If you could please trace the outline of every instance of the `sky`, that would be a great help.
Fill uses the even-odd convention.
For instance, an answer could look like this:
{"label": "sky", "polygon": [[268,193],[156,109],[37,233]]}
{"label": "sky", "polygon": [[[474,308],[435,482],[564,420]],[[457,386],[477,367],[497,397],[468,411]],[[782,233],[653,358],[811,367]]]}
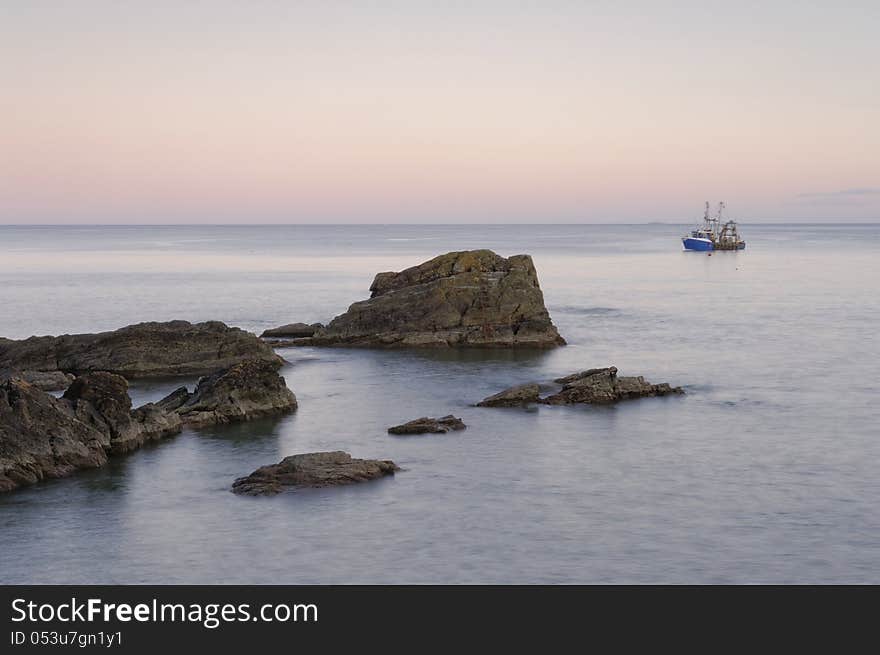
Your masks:
{"label": "sky", "polygon": [[688,222],[701,216],[703,201],[726,201],[730,214],[744,222],[880,221],[880,2],[754,2],[454,1],[268,1],[0,0],[0,223],[542,223]]}

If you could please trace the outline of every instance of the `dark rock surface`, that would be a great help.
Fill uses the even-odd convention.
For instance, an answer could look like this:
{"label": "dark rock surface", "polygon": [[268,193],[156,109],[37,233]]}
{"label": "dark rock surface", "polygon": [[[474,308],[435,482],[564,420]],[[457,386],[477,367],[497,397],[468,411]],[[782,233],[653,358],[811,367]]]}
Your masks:
{"label": "dark rock surface", "polygon": [[180,431],[180,419],[155,411],[149,406],[131,412],[127,384],[123,378],[109,373],[96,373],[77,378],[62,398],[56,398],[21,379],[10,379],[0,384],[0,491],[7,491],[45,479],[63,477],[79,469],[100,467],[106,463],[109,454],[133,450],[147,441],[161,438]]}
{"label": "dark rock surface", "polygon": [[78,469],[99,467],[106,463],[109,446],[109,436],[78,420],[65,401],[56,398],[19,379],[11,379],[0,384],[0,491],[7,491],[45,479],[63,477]]}
{"label": "dark rock surface", "polygon": [[291,338],[310,337],[314,335],[317,330],[324,327],[321,323],[310,324],[298,323],[293,323],[275,328],[265,330],[261,335],[262,338]]}
{"label": "dark rock surface", "polygon": [[645,397],[684,394],[682,387],[673,387],[666,383],[651,384],[642,377],[617,377],[617,368],[613,366],[586,370],[553,380],[563,386],[557,393],[541,398],[538,384],[528,384],[515,386],[487,398],[476,405],[483,407],[494,407],[517,406],[532,403],[540,403],[553,405],[574,404],[607,404],[629,399]]}
{"label": "dark rock surface", "polygon": [[283,362],[264,341],[252,334],[216,321],[193,324],[184,321],[141,323],[105,333],[34,337],[17,341],[5,339],[0,340],[0,370],[36,372],[63,372],[77,374],[93,371],[109,371],[131,379],[158,376],[187,376],[208,374],[244,360],[258,359],[273,363],[277,367]]}
{"label": "dark rock surface", "polygon": [[448,253],[401,272],[378,273],[371,286],[372,298],[352,304],[347,312],[337,317],[312,337],[297,340],[289,345],[388,347],[420,346],[425,347],[468,346],[499,347],[551,347],[565,344],[547,313],[532,258],[527,255],[516,255],[505,259],[488,249]]}
{"label": "dark rock surface", "polygon": [[237,479],[232,486],[232,492],[251,495],[274,494],[289,489],[308,487],[321,487],[341,485],[372,480],[392,474],[400,469],[394,462],[387,460],[370,460],[354,459],[347,453],[338,451],[294,455],[287,457],[277,464],[262,467],[245,477]]}
{"label": "dark rock surface", "polygon": [[529,383],[512,387],[484,399],[476,405],[482,407],[507,407],[520,406],[532,403],[536,403],[540,401],[540,392],[539,385],[535,383]]}
{"label": "dark rock surface", "polygon": [[38,371],[28,370],[22,371],[4,370],[0,372],[0,381],[4,381],[12,378],[17,378],[25,381],[39,389],[45,391],[58,391],[66,389],[72,382],[76,376],[60,371]]}
{"label": "dark rock surface", "polygon": [[175,413],[185,425],[200,426],[244,420],[275,415],[295,410],[297,406],[295,395],[286,385],[284,378],[278,374],[274,363],[260,360],[243,362],[201,379],[193,393],[189,393],[185,387],[179,388],[155,404],[164,411]]}
{"label": "dark rock surface", "polygon": [[388,433],[404,435],[411,434],[438,433],[444,433],[454,430],[462,430],[467,427],[462,420],[452,415],[448,415],[440,418],[436,418],[424,417],[413,420],[406,423],[388,428]]}
{"label": "dark rock surface", "polygon": [[541,403],[554,405],[583,403],[596,404],[614,403],[622,400],[685,393],[680,387],[672,387],[667,383],[651,384],[642,377],[617,377],[617,367],[592,369],[555,380],[564,385],[558,393],[542,398]]}

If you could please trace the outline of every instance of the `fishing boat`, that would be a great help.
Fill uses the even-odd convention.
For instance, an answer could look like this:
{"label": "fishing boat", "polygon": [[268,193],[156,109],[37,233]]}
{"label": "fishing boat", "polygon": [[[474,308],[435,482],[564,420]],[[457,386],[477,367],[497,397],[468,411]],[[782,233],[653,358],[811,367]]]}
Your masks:
{"label": "fishing boat", "polygon": [[704,215],[702,223],[682,238],[683,247],[687,251],[711,252],[717,250],[745,250],[745,241],[739,237],[736,222],[732,220],[724,221],[723,216],[725,204],[720,201],[717,213],[714,217],[710,216],[709,202],[706,202]]}

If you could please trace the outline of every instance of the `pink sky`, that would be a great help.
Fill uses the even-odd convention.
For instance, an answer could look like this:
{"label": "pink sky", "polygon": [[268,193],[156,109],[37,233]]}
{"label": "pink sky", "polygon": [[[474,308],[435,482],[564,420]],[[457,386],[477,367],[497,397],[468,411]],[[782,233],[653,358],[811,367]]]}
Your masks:
{"label": "pink sky", "polygon": [[844,9],[805,9],[801,3],[738,4],[682,3],[659,12],[653,2],[620,11],[613,2],[501,3],[387,3],[369,10],[361,3],[187,3],[49,2],[12,0],[0,9],[0,68],[4,90],[0,113],[0,223],[274,222],[590,222],[689,221],[700,213],[703,200],[726,200],[732,213],[743,221],[880,220],[880,14],[875,3]]}

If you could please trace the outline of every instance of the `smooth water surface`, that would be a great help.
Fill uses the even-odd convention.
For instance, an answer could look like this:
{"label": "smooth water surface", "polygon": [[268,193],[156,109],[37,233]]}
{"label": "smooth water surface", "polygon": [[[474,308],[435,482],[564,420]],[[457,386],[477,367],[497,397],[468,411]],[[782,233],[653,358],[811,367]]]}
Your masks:
{"label": "smooth water surface", "polygon": [[[0,496],[0,583],[187,583],[880,582],[880,410],[877,403],[880,309],[880,225],[743,226],[747,251],[711,255],[680,252],[681,226],[549,226],[0,227],[0,336],[101,331],[145,320],[221,320],[256,332],[291,321],[324,322],[366,296],[375,272],[404,268],[446,251],[488,246],[503,255],[532,253],[551,315],[570,345],[549,352],[287,349],[283,373],[300,401],[300,411],[286,417],[185,433],[91,471]],[[687,396],[639,400],[609,408],[480,409],[472,404],[516,382],[543,381],[581,369],[613,364],[625,373],[686,386]],[[338,449],[362,457],[394,459],[404,470],[392,478],[344,488],[302,491],[264,498],[239,497],[228,492],[233,479],[293,453]],[[469,429],[445,435],[388,436],[386,427],[418,416],[461,415]],[[180,383],[175,380],[132,385],[135,404],[156,399]]]}

